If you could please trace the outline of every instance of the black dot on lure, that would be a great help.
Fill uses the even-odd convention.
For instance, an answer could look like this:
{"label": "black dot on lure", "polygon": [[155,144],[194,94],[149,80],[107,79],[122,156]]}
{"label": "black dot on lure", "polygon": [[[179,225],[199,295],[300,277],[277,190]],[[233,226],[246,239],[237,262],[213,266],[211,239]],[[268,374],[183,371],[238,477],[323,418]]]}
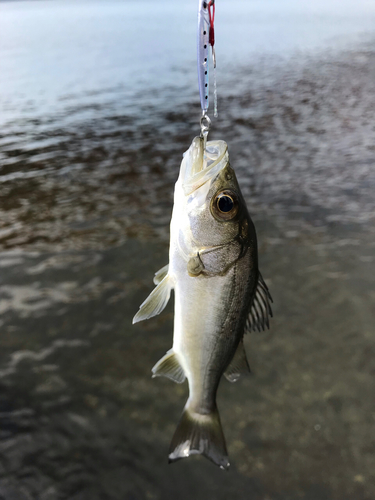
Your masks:
{"label": "black dot on lure", "polygon": [[204,1],[203,4],[203,8],[206,9],[207,7],[207,2]]}

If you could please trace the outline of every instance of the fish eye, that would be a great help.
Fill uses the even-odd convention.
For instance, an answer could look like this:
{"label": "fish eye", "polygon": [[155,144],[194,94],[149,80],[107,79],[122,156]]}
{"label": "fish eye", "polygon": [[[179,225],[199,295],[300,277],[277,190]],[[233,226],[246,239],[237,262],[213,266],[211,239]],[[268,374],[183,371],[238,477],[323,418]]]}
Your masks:
{"label": "fish eye", "polygon": [[217,206],[220,212],[226,213],[230,212],[233,208],[234,206],[234,202],[230,195],[225,194],[221,194],[217,199]]}
{"label": "fish eye", "polygon": [[215,218],[222,220],[229,220],[233,219],[236,215],[238,211],[238,199],[236,194],[232,191],[227,190],[217,193],[213,198],[211,206],[211,211]]}

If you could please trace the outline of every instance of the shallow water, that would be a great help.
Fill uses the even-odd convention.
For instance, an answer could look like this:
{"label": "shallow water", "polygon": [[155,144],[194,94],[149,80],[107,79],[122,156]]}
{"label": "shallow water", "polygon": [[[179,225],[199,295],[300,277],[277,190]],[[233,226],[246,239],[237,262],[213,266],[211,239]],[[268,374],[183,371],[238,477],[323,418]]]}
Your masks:
{"label": "shallow water", "polygon": [[[182,155],[197,132],[199,110],[195,70],[195,27],[184,21],[197,7],[183,3],[183,24],[176,3],[124,2],[1,2],[0,59],[0,315],[0,421],[0,498],[45,500],[210,498],[293,500],[373,500],[375,493],[374,321],[375,317],[374,163],[375,51],[370,32],[375,13],[371,2],[345,3],[328,2],[301,7],[300,3],[240,2],[238,12],[217,9],[218,52],[219,119],[214,122],[211,138],[224,139],[258,232],[261,270],[275,301],[271,330],[245,339],[253,376],[233,385],[222,381],[218,402],[232,466],[226,474],[198,456],[167,466],[168,446],[187,396],[187,388],[162,379],[150,380],[150,369],[172,344],[173,305],[154,319],[131,327],[131,319],[152,286],[152,274],[166,263],[173,189]],[[231,49],[234,26],[245,42]]]}

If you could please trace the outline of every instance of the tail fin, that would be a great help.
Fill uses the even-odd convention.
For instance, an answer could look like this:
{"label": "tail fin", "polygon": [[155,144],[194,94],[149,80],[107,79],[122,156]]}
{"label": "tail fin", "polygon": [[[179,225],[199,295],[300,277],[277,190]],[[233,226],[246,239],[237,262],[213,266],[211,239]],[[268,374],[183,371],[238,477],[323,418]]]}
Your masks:
{"label": "tail fin", "polygon": [[195,454],[202,454],[221,468],[228,469],[230,465],[225,442],[218,411],[216,407],[210,414],[200,414],[192,411],[186,406],[171,442],[169,454],[169,462],[173,462],[180,459]]}

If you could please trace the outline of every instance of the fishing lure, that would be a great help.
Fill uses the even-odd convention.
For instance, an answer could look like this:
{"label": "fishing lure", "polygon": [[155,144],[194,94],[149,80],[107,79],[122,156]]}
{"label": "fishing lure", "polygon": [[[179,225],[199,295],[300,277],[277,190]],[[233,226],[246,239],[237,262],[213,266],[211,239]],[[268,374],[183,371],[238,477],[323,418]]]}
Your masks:
{"label": "fishing lure", "polygon": [[214,116],[218,117],[217,108],[216,73],[216,57],[214,45],[215,43],[214,22],[215,16],[215,0],[206,1],[204,0],[199,0],[198,15],[197,50],[198,72],[198,80],[202,113],[201,122],[201,132],[203,137],[207,137],[211,122],[207,113],[209,105],[209,47],[211,45],[214,74]]}

